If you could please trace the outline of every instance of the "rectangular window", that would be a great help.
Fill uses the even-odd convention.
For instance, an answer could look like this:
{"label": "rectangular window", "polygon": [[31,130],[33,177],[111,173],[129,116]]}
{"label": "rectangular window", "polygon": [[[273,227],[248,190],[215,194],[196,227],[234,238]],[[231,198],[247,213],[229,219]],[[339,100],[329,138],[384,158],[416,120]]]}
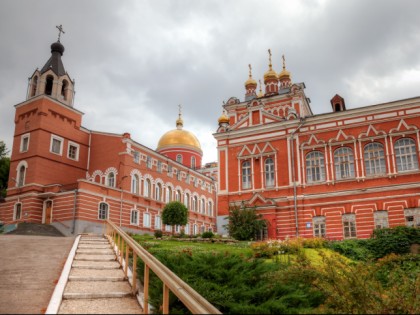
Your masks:
{"label": "rectangular window", "polygon": [[186,224],[185,227],[184,231],[186,235],[189,235],[190,233],[189,224]]}
{"label": "rectangular window", "polygon": [[375,229],[387,228],[389,227],[388,222],[388,212],[386,211],[375,211],[374,214],[374,219]]}
{"label": "rectangular window", "polygon": [[30,134],[28,133],[21,136],[20,152],[27,152],[29,148],[29,146]]}
{"label": "rectangular window", "polygon": [[155,217],[155,229],[159,229],[157,230],[161,229],[161,217],[157,215]]}
{"label": "rectangular window", "polygon": [[63,139],[63,138],[53,135],[51,135],[50,152],[55,154],[62,155]]}
{"label": "rectangular window", "polygon": [[342,216],[343,228],[343,234],[345,239],[352,238],[356,238],[356,225],[355,214],[345,214]]}
{"label": "rectangular window", "polygon": [[139,211],[137,210],[132,210],[131,213],[130,220],[130,224],[134,225],[138,225],[139,223]]}
{"label": "rectangular window", "polygon": [[77,144],[73,142],[69,142],[68,147],[68,158],[74,160],[78,161],[79,159],[79,144]]}
{"label": "rectangular window", "polygon": [[181,172],[178,170],[176,170],[177,178],[178,181],[182,180],[181,179]]}
{"label": "rectangular window", "polygon": [[420,227],[420,208],[410,208],[404,210],[406,226],[413,227]]}
{"label": "rectangular window", "polygon": [[108,219],[108,204],[101,202],[99,205],[98,218],[102,220],[104,220]]}
{"label": "rectangular window", "polygon": [[165,225],[165,231],[167,232],[171,232],[172,231],[171,226],[172,225]]}
{"label": "rectangular window", "polygon": [[150,214],[148,213],[144,213],[143,216],[143,226],[146,227],[150,227]]}
{"label": "rectangular window", "polygon": [[147,168],[151,169],[152,167],[152,161],[151,157],[147,156],[147,161],[146,159],[147,163]]}
{"label": "rectangular window", "polygon": [[21,203],[17,203],[16,205],[15,203],[15,218],[13,219],[17,220],[21,219],[22,213],[22,205]]}
{"label": "rectangular window", "polygon": [[168,165],[168,170],[167,175],[170,177],[172,177],[172,166],[170,165]]}
{"label": "rectangular window", "polygon": [[133,153],[133,161],[138,164],[140,163],[140,156],[139,152],[135,151]]}
{"label": "rectangular window", "polygon": [[317,217],[313,217],[313,229],[314,237],[326,237],[326,229],[325,216],[315,216]]}
{"label": "rectangular window", "polygon": [[163,162],[159,161],[157,163],[157,171],[160,173],[162,173],[162,163]]}

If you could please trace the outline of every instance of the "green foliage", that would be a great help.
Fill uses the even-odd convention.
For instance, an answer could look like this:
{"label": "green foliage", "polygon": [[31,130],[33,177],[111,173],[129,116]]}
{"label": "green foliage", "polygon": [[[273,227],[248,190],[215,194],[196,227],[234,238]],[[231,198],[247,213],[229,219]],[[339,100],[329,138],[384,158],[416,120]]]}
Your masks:
{"label": "green foliage", "polygon": [[214,237],[214,233],[210,231],[209,231],[202,233],[201,237],[204,238],[212,238]]}
{"label": "green foliage", "polygon": [[162,220],[163,224],[171,225],[172,227],[172,233],[174,233],[174,226],[177,225],[186,225],[188,222],[188,210],[184,204],[180,202],[176,201],[173,201],[166,204],[162,212]]}
{"label": "green foliage", "polygon": [[350,240],[336,241],[332,241],[326,244],[326,247],[331,249],[353,260],[366,261],[372,258],[372,254],[367,245],[370,240],[364,240],[352,239]]}
{"label": "green foliage", "polygon": [[263,229],[267,227],[267,221],[262,218],[264,217],[260,214],[257,214],[255,208],[250,208],[244,207],[242,208],[238,206],[232,206],[229,210],[229,215],[226,219],[229,221],[226,227],[228,231],[230,236],[238,240],[251,240]]}
{"label": "green foliage", "polygon": [[6,190],[8,186],[8,182],[10,166],[10,158],[6,156],[9,152],[6,147],[5,143],[2,141],[0,141],[0,197],[5,197],[6,195]]}
{"label": "green foliage", "polygon": [[155,238],[160,238],[164,235],[163,234],[162,230],[155,230],[154,234]]}

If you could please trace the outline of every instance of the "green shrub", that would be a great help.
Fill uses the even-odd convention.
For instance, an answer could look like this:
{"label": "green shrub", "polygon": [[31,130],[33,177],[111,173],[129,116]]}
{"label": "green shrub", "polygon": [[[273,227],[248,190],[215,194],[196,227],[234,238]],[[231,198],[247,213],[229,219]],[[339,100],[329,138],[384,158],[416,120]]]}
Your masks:
{"label": "green shrub", "polygon": [[154,234],[155,238],[162,238],[163,234],[162,230],[155,230]]}
{"label": "green shrub", "polygon": [[350,240],[338,241],[333,241],[326,243],[326,247],[331,249],[351,259],[355,260],[366,261],[372,258],[372,254],[368,248],[367,244],[368,244],[369,240],[361,240],[354,239]]}
{"label": "green shrub", "polygon": [[209,231],[202,233],[201,237],[204,238],[213,238],[214,236],[213,232]]}

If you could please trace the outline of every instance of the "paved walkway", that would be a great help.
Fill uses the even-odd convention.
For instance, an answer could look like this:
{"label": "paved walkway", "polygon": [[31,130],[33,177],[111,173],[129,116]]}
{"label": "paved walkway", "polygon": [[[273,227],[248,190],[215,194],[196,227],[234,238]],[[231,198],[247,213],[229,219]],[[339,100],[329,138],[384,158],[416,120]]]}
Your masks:
{"label": "paved walkway", "polygon": [[68,255],[74,242],[74,238],[70,237],[33,236],[19,235],[0,235],[0,314],[43,314],[47,307]]}

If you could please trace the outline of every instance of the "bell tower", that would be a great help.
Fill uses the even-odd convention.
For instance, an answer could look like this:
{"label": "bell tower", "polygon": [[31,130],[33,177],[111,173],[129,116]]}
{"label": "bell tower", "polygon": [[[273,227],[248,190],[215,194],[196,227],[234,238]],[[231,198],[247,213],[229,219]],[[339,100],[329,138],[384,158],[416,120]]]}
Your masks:
{"label": "bell tower", "polygon": [[65,33],[61,25],[57,27],[59,33],[57,42],[51,44],[51,56],[41,70],[36,69],[35,71],[29,79],[27,98],[27,100],[38,95],[47,95],[54,99],[71,107],[73,107],[74,93],[74,87],[75,83],[66,72],[61,58],[64,52],[64,46],[60,43],[61,34]]}

